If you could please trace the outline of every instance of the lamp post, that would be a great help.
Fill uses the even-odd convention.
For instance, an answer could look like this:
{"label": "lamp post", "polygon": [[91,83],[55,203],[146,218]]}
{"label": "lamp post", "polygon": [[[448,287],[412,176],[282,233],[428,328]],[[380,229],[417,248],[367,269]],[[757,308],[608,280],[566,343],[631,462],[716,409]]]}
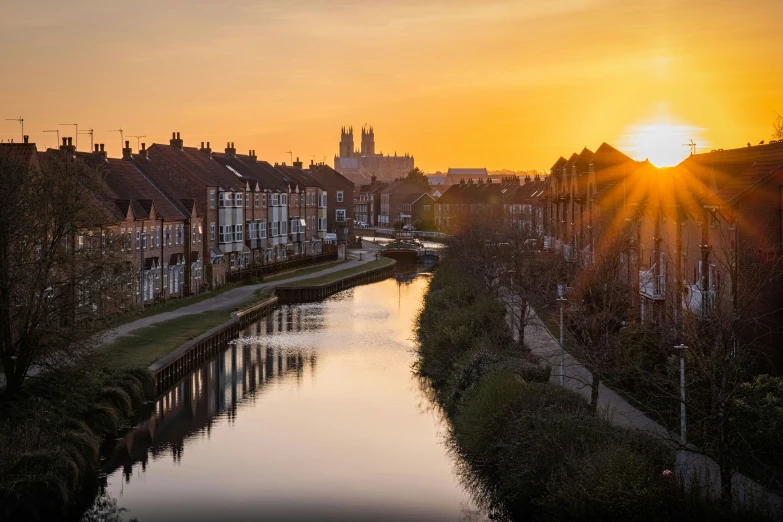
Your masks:
{"label": "lamp post", "polygon": [[559,374],[560,385],[564,387],[564,303],[568,300],[564,297],[565,291],[565,284],[558,284],[558,296],[557,300],[560,306],[560,320],[559,337],[560,351]]}
{"label": "lamp post", "polygon": [[684,345],[674,345],[674,349],[679,351],[680,361],[680,413],[681,419],[680,433],[681,441],[684,446],[687,443],[686,436],[686,416],[685,393],[685,368],[684,357],[685,351],[688,347]]}

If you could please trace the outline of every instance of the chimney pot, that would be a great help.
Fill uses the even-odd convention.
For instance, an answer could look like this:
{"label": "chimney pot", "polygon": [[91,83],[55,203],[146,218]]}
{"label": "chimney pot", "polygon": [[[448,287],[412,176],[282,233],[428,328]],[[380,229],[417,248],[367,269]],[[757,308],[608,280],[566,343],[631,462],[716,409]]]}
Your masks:
{"label": "chimney pot", "polygon": [[204,146],[204,142],[201,142],[201,147],[203,150]]}
{"label": "chimney pot", "polygon": [[64,137],[62,139],[62,145],[63,147],[67,146],[67,139],[68,138]]}
{"label": "chimney pot", "polygon": [[95,148],[94,152],[99,152],[99,144],[95,144],[94,148]]}
{"label": "chimney pot", "polygon": [[180,140],[180,134],[178,131],[176,134],[176,139],[179,140]]}
{"label": "chimney pot", "polygon": [[29,137],[28,135],[24,135],[23,138],[25,144],[27,144],[29,141]]}
{"label": "chimney pot", "polygon": [[125,148],[129,148],[129,141],[125,141]]}
{"label": "chimney pot", "polygon": [[141,149],[142,151],[146,150],[146,144],[144,143],[141,144]]}
{"label": "chimney pot", "polygon": [[176,139],[177,135],[176,137],[176,132],[172,132],[172,139]]}
{"label": "chimney pot", "polygon": [[210,148],[210,142],[208,141],[205,143],[207,144],[207,148]]}
{"label": "chimney pot", "polygon": [[100,144],[100,151],[103,152],[104,152],[104,144]]}
{"label": "chimney pot", "polygon": [[72,137],[68,137],[68,146],[72,146]]}

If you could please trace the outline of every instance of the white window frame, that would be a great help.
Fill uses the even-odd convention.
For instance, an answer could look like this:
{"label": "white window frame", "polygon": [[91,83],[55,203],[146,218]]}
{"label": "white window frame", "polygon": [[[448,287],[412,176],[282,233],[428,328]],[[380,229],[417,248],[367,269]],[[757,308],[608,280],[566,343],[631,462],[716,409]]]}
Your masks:
{"label": "white window frame", "polygon": [[336,191],[336,201],[339,202],[344,202],[344,192],[342,191]]}
{"label": "white window frame", "polygon": [[213,241],[215,240],[216,236],[215,234],[216,230],[216,224],[213,222],[211,222],[210,225],[210,240]]}
{"label": "white window frame", "polygon": [[287,221],[281,221],[280,224],[280,234],[281,236],[285,236],[287,233]]}
{"label": "white window frame", "polygon": [[235,227],[234,242],[239,242],[243,241],[243,225],[238,223]]}
{"label": "white window frame", "polygon": [[259,228],[258,227],[259,233],[259,239],[266,239],[267,236],[266,231],[266,221],[260,221],[258,222]]}
{"label": "white window frame", "polygon": [[214,209],[216,205],[216,192],[215,190],[211,190],[210,193],[210,208]]}
{"label": "white window frame", "polygon": [[272,224],[272,237],[274,237],[278,236],[279,228],[279,224],[277,221],[273,221]]}
{"label": "white window frame", "polygon": [[226,228],[222,225],[221,224],[218,228],[218,241],[220,244],[225,243],[225,232],[224,228]]}

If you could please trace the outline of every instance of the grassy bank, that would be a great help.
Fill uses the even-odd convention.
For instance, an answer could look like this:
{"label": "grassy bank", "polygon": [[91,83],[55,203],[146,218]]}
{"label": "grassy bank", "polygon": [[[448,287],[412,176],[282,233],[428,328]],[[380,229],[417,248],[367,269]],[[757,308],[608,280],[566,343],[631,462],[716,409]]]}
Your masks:
{"label": "grassy bank", "polygon": [[448,445],[459,458],[461,477],[482,504],[490,509],[497,520],[753,520],[750,513],[736,514],[704,501],[698,488],[687,490],[677,487],[674,475],[665,471],[675,469],[675,455],[666,445],[642,433],[615,426],[602,417],[594,415],[580,395],[549,383],[549,373],[524,347],[515,345],[505,321],[505,305],[489,295],[467,271],[447,259],[434,275],[416,326],[419,344],[418,371],[430,379],[436,396],[450,422]]}
{"label": "grassy bank", "polygon": [[322,285],[369,270],[388,266],[394,264],[394,260],[387,258],[381,258],[367,263],[346,269],[315,277],[287,283],[283,286],[290,287],[315,286]]}
{"label": "grassy bank", "polygon": [[144,400],[155,392],[151,374],[143,370],[119,371],[83,367],[65,371],[51,372],[33,379],[17,394],[0,399],[0,428],[0,520],[55,520],[66,516],[92,491],[97,479],[101,442],[116,437],[120,426],[133,418]]}
{"label": "grassy bank", "polygon": [[173,351],[186,342],[229,320],[231,316],[229,311],[221,310],[196,314],[186,315],[136,330],[132,334],[118,338],[113,342],[105,346],[102,352],[102,358],[106,367],[116,369],[147,368],[156,361]]}
{"label": "grassy bank", "polygon": [[268,283],[280,281],[293,277],[297,277],[314,273],[346,263],[347,259],[342,261],[337,261],[326,263],[311,267],[296,270],[282,274],[264,278],[263,282]]}

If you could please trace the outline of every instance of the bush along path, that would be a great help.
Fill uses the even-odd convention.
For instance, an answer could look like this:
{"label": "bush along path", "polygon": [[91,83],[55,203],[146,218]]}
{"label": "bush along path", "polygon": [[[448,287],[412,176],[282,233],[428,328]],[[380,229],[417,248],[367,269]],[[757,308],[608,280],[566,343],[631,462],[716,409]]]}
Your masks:
{"label": "bush along path", "polygon": [[59,520],[78,510],[79,505],[90,500],[98,484],[99,455],[102,443],[115,437],[122,426],[135,419],[142,405],[155,391],[151,375],[145,370],[130,370],[116,371],[84,366],[44,374],[26,384],[19,393],[0,398],[0,511],[0,520],[39,521]]}
{"label": "bush along path", "polygon": [[669,445],[646,433],[612,424],[604,416],[593,414],[584,398],[577,392],[550,384],[550,369],[524,347],[515,344],[505,318],[505,304],[482,289],[478,281],[447,259],[434,275],[415,329],[419,344],[416,370],[431,382],[434,393],[449,422],[448,446],[459,459],[460,476],[479,502],[498,520],[634,520],[638,521],[695,520],[767,520],[762,514],[748,512],[736,513],[704,499],[703,490],[693,482],[688,489],[678,486],[675,477],[675,454]]}

